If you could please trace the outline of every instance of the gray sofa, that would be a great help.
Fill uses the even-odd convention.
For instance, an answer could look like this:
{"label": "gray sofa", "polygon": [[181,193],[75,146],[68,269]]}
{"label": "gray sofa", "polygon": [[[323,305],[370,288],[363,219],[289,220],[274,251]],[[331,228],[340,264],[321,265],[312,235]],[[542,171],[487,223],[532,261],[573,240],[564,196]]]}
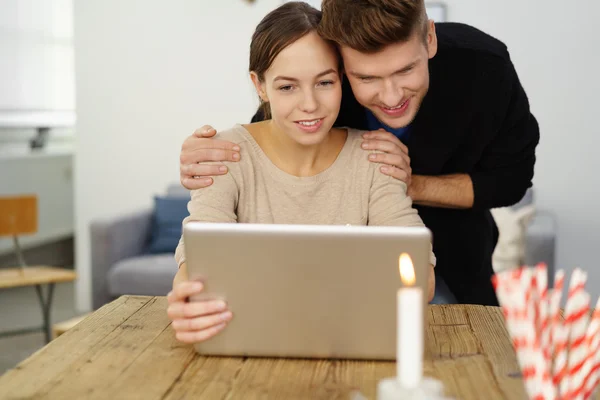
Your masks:
{"label": "gray sofa", "polygon": [[[173,253],[161,254],[143,254],[149,242],[151,233],[153,210],[147,209],[113,218],[93,221],[90,226],[92,265],[92,305],[95,310],[113,299],[125,294],[134,295],[142,295],[165,296],[171,289],[173,279],[177,271],[177,266]],[[189,197],[189,191],[178,184],[167,187],[166,196],[181,197]]]}
{"label": "gray sofa", "polygon": [[[105,220],[94,221],[91,225],[92,275],[93,308],[97,309],[118,296],[126,294],[139,295],[166,295],[172,287],[172,280],[178,268],[172,254],[142,254],[150,238],[153,211],[149,209]],[[553,214],[538,210],[527,230],[525,264],[534,265],[540,261],[544,261],[548,264],[550,279],[554,276],[555,244],[556,229]],[[184,197],[189,196],[189,192],[178,184],[174,184],[167,189],[167,196]],[[530,190],[521,202],[513,207],[519,207],[525,204],[534,202],[534,192]]]}

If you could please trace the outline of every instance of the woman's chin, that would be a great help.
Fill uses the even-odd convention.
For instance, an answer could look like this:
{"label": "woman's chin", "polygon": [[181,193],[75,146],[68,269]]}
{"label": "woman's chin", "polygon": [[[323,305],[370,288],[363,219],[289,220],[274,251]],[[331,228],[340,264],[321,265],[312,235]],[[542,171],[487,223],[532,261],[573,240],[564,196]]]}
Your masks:
{"label": "woman's chin", "polygon": [[331,126],[323,124],[316,129],[308,129],[305,127],[300,126],[300,124],[293,122],[293,133],[292,138],[299,144],[305,146],[314,146],[320,144],[325,141],[328,136],[331,129]]}

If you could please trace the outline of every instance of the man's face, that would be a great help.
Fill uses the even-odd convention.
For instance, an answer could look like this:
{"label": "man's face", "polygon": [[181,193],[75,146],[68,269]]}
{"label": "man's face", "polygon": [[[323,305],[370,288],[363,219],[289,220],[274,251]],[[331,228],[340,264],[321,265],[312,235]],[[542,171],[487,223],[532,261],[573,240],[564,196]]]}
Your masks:
{"label": "man's face", "polygon": [[416,115],[429,87],[429,81],[428,60],[434,56],[437,51],[437,41],[433,21],[428,21],[427,44],[423,39],[421,30],[417,28],[408,41],[396,43],[388,46],[376,53],[362,53],[351,48],[342,46],[340,50],[343,58],[346,74],[356,99],[363,106],[371,111],[379,121],[392,128],[400,128],[409,125]]}

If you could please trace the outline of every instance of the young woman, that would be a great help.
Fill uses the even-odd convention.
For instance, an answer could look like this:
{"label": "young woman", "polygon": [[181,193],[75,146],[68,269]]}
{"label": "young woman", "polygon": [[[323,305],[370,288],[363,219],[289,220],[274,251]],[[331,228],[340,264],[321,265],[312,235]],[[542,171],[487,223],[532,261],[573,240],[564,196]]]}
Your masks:
{"label": "young woman", "polygon": [[[268,121],[236,126],[219,134],[221,138],[238,144],[242,156],[239,162],[223,163],[229,170],[228,174],[215,177],[213,185],[192,192],[188,216],[183,223],[192,221],[245,223],[374,225],[381,226],[424,226],[406,193],[406,186],[403,182],[382,174],[374,163],[369,162],[361,148],[362,132],[351,129],[332,129],[340,108],[342,75],[340,59],[333,44],[325,41],[315,32],[321,16],[319,11],[302,2],[285,3],[267,15],[257,27],[250,46],[250,75],[261,101],[261,107],[271,117]],[[188,343],[201,342],[219,333],[233,316],[223,301],[186,302],[187,297],[202,291],[202,283],[188,281],[182,238],[175,255],[180,268],[174,280],[173,290],[169,295],[168,313],[178,340]],[[433,298],[435,257],[432,252],[429,276],[429,299]]]}

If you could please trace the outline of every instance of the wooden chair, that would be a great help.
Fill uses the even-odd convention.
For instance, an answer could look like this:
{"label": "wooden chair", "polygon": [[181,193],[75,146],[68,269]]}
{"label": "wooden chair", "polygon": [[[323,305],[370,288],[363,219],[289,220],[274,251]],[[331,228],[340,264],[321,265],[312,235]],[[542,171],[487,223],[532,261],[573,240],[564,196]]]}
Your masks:
{"label": "wooden chair", "polygon": [[[19,235],[34,234],[38,231],[38,215],[37,198],[34,194],[25,196],[0,197],[0,237],[11,236],[18,265],[16,267],[0,269],[0,289],[28,286],[35,286],[42,312],[43,322],[43,327],[4,332],[0,332],[0,337],[9,336],[42,330],[45,335],[46,343],[51,340],[50,314],[55,283],[75,281],[76,273],[71,270],[47,266],[27,266],[19,241]],[[43,284],[49,286],[45,297],[43,291]]]}
{"label": "wooden chair", "polygon": [[19,242],[18,235],[30,234],[34,234],[38,231],[37,218],[37,197],[32,195],[30,196],[10,197],[0,198],[0,236],[11,236],[13,240],[14,249],[20,267],[25,267],[26,265]]}

